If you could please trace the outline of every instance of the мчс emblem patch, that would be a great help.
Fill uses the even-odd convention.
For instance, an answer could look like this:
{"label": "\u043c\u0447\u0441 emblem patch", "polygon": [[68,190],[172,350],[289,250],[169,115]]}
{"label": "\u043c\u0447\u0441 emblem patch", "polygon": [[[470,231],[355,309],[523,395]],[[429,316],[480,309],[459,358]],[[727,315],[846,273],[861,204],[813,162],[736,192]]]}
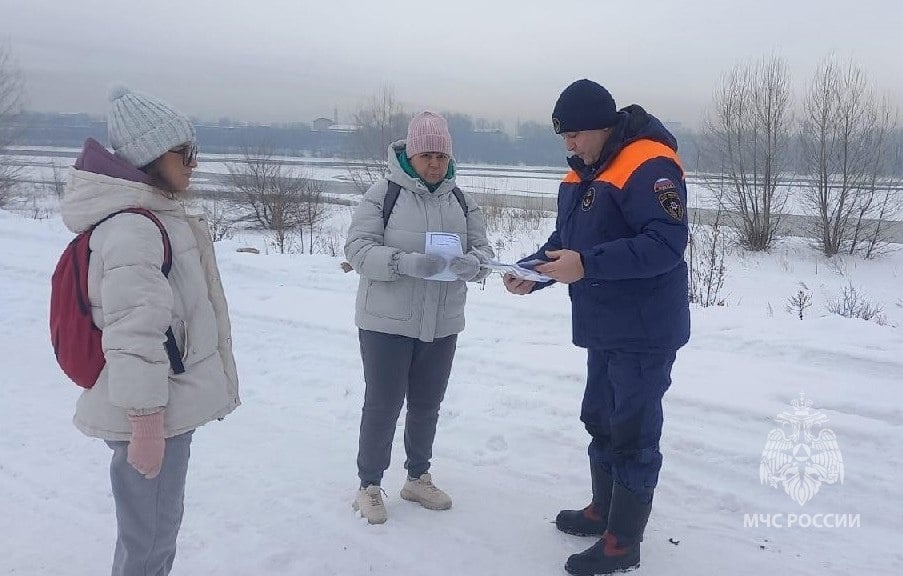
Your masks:
{"label": "\u043c\u0447\u0441 emblem patch", "polygon": [[589,211],[594,203],[595,195],[595,189],[591,186],[585,193],[582,198],[581,207],[583,211]]}
{"label": "\u043c\u0447\u0441 emblem patch", "polygon": [[674,190],[667,190],[658,194],[658,200],[663,209],[674,219],[678,221],[682,221],[684,212],[678,193]]}

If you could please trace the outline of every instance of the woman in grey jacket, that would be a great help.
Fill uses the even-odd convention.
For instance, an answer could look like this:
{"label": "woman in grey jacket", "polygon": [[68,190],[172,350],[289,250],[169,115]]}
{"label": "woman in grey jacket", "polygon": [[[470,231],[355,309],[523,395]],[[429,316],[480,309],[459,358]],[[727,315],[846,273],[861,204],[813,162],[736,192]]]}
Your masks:
{"label": "woman in grey jacket", "polygon": [[[165,575],[171,571],[183,509],[184,491],[192,432],[199,426],[230,414],[239,404],[237,375],[232,353],[228,310],[206,224],[185,214],[179,198],[189,185],[197,154],[195,130],[187,118],[153,97],[121,89],[114,91],[107,125],[114,155],[90,138],[72,170],[61,205],[63,220],[73,232],[79,233],[95,227],[90,238],[91,256],[88,269],[88,291],[94,323],[101,329],[105,365],[93,386],[81,393],[73,422],[85,434],[106,440],[113,451],[110,473],[118,527],[112,576]],[[127,213],[106,217],[129,207],[150,211],[169,236],[172,265],[167,277],[161,269],[165,257],[162,230],[147,215]],[[170,327],[184,372],[175,374],[164,344]]]}
{"label": "woman in grey jacket", "polygon": [[[451,137],[444,117],[425,111],[411,119],[406,140],[393,143],[388,150],[388,177],[371,186],[354,212],[345,247],[346,257],[360,276],[356,305],[356,316],[366,389],[361,422],[357,462],[360,485],[353,507],[372,524],[384,523],[388,517],[379,486],[390,461],[392,442],[401,407],[407,397],[407,412],[404,437],[407,477],[400,496],[430,509],[443,510],[452,507],[449,496],[433,484],[429,469],[440,404],[444,396],[455,351],[457,334],[464,329],[465,281],[480,282],[490,270],[481,266],[494,256],[487,240],[483,213],[472,198],[456,188]],[[426,236],[430,231],[457,234],[464,253],[448,262],[442,256],[426,253]],[[443,281],[429,279],[443,271],[454,276],[455,280]]]}

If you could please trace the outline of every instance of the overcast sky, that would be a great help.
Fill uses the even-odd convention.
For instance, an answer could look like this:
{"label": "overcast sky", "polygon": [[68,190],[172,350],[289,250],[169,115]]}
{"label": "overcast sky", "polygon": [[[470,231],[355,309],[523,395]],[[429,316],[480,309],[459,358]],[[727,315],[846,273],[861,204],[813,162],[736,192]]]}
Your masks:
{"label": "overcast sky", "polygon": [[854,58],[899,105],[903,105],[903,3],[898,0],[743,0],[739,2],[709,0],[611,2],[603,0],[494,1],[490,0],[417,1],[281,0],[155,0],[0,0],[0,41],[6,40],[27,77],[30,110],[105,113],[109,87],[118,82],[162,97],[186,113],[210,120],[225,116],[250,121],[306,121],[338,111],[340,121],[349,121],[354,110],[383,85],[389,84],[407,109],[453,110],[489,119],[547,121],[559,92],[571,81],[586,76],[608,87],[620,107],[637,102],[664,120],[696,125],[721,75],[739,62],[777,53],[786,59],[800,93],[820,61],[830,54]]}

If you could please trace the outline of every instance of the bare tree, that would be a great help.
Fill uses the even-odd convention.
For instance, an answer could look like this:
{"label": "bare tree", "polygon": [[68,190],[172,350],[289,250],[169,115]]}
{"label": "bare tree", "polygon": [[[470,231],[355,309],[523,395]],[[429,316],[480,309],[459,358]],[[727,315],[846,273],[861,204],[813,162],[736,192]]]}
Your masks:
{"label": "bare tree", "polygon": [[220,191],[215,191],[207,197],[202,199],[201,205],[211,238],[215,242],[232,238],[236,222],[239,220],[238,207],[235,202]]}
{"label": "bare tree", "polygon": [[[301,230],[307,229],[307,245],[309,254],[313,254],[318,227],[329,215],[329,206],[324,198],[325,183],[305,175],[302,179],[303,185],[298,212],[299,226]],[[301,250],[304,251],[304,242],[302,233]]]}
{"label": "bare tree", "polygon": [[388,146],[394,141],[404,137],[408,120],[408,116],[396,98],[391,86],[386,85],[371,97],[368,102],[355,113],[354,120],[357,128],[353,135],[353,152],[363,162],[349,170],[351,180],[362,193],[375,181],[385,176],[387,167],[386,156]]}
{"label": "bare tree", "polygon": [[8,160],[4,153],[6,148],[14,141],[16,133],[15,121],[22,109],[24,94],[24,79],[21,71],[13,60],[9,45],[0,42],[0,208],[8,201],[18,178],[21,168]]}
{"label": "bare tree", "polygon": [[894,219],[894,212],[899,208],[893,200],[893,190],[898,184],[892,170],[900,157],[900,143],[892,137],[897,123],[897,112],[886,97],[877,102],[877,122],[873,137],[876,147],[872,165],[868,171],[866,184],[857,195],[852,236],[848,249],[849,254],[859,253],[869,259],[881,254],[892,240],[889,231],[889,220]]}
{"label": "bare tree", "polygon": [[789,147],[791,128],[791,97],[789,77],[785,63],[777,55],[754,63],[739,64],[724,78],[717,89],[703,129],[703,145],[708,163],[719,167],[720,176],[703,176],[703,184],[721,197],[729,217],[739,230],[739,242],[750,250],[768,250],[777,236],[781,212],[786,201],[786,192],[778,186],[789,163]]}
{"label": "bare tree", "polygon": [[[890,231],[891,221],[898,220],[901,213],[899,203],[895,199],[895,194],[899,196],[903,191],[900,187],[900,182],[896,167],[903,165],[903,141],[895,137],[891,141],[886,175],[880,179],[885,189],[880,191],[876,186],[875,199],[871,220],[867,224],[868,228],[864,237],[864,243],[860,249],[866,259],[871,259],[884,252],[891,243],[895,241]],[[855,241],[852,247],[856,248]]]}
{"label": "bare tree", "polygon": [[46,188],[51,192],[57,200],[61,200],[63,195],[66,183],[65,174],[66,176],[65,169],[63,168],[53,159],[51,170],[51,178],[50,182],[45,184]]}
{"label": "bare tree", "polygon": [[852,61],[842,62],[829,58],[822,63],[812,81],[806,98],[801,137],[805,170],[810,180],[804,194],[806,204],[815,215],[816,225],[813,231],[818,245],[825,255],[832,256],[843,250],[853,253],[860,250],[869,256],[874,254],[883,237],[883,220],[890,208],[888,166],[894,155],[891,141],[896,125],[896,112],[886,98],[880,98],[863,70]]}
{"label": "bare tree", "polygon": [[361,194],[365,193],[374,182],[386,176],[387,172],[387,165],[385,160],[380,161],[369,161],[358,163],[348,168],[348,176],[355,189]]}
{"label": "bare tree", "polygon": [[274,158],[269,149],[245,149],[242,154],[242,160],[228,165],[230,186],[238,193],[240,203],[246,210],[245,219],[270,233],[273,244],[280,253],[291,252],[297,241],[301,252],[305,250],[304,230],[308,231],[307,247],[312,254],[317,227],[328,215],[328,208],[324,194],[325,186],[323,182],[315,180],[305,173],[298,173],[285,164]]}
{"label": "bare tree", "polygon": [[300,222],[298,211],[302,196],[303,181],[293,176],[285,165],[276,161],[269,150],[246,148],[242,154],[242,160],[228,165],[230,184],[239,196],[241,202],[248,212],[244,218],[269,233],[274,246],[281,254],[291,250]]}

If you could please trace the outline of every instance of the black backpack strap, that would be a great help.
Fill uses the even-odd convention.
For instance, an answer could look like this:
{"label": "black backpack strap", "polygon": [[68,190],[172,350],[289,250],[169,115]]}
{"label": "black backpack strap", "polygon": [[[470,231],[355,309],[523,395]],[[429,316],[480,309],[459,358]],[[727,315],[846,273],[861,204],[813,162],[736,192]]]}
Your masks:
{"label": "black backpack strap", "polygon": [[[144,216],[151,220],[157,226],[161,233],[163,241],[164,251],[164,258],[161,270],[164,276],[168,278],[172,265],[172,251],[170,239],[167,231],[162,223],[154,213],[145,208],[129,208],[112,213],[91,227],[92,230],[101,224],[117,215],[125,213],[131,213]],[[171,325],[166,332],[166,341],[164,345],[172,370],[174,374],[181,374],[185,372],[184,366],[181,353],[178,348]]]}
{"label": "black backpack strap", "polygon": [[[464,214],[465,218],[465,226],[466,224],[466,220],[469,213],[469,209],[467,204],[463,193],[461,189],[456,186],[453,188],[452,192],[460,205]],[[470,246],[465,243],[464,247],[466,251],[469,251]]]}
{"label": "black backpack strap", "polygon": [[167,339],[164,345],[172,370],[174,374],[181,374],[185,372],[184,366],[181,353],[178,348],[172,328],[171,326],[167,328],[166,335]]}
{"label": "black backpack strap", "polygon": [[469,209],[466,202],[464,195],[460,188],[456,187],[453,188],[452,192],[462,209],[466,218],[469,213]]}
{"label": "black backpack strap", "polygon": [[382,214],[384,229],[387,225],[388,221],[396,203],[400,193],[401,187],[398,183],[388,180],[387,190],[383,201]]}
{"label": "black backpack strap", "polygon": [[[387,226],[388,221],[400,194],[401,186],[397,183],[389,180],[385,197],[383,202],[382,213],[384,228]],[[469,211],[463,192],[456,185],[452,191],[466,218]]]}

